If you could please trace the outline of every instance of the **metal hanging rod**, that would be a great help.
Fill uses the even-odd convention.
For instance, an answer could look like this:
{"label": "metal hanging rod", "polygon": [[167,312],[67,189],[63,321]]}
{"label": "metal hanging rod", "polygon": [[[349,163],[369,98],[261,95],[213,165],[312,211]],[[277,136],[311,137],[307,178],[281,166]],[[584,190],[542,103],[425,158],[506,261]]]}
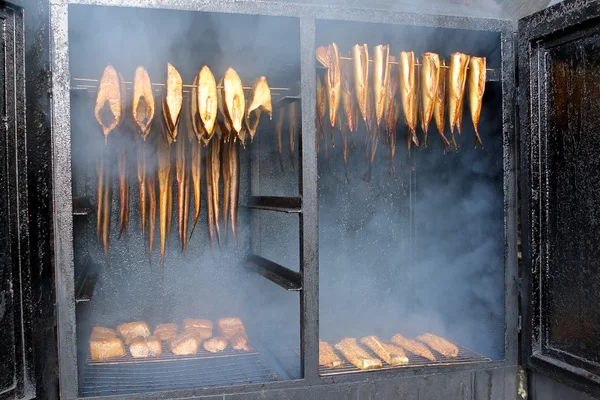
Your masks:
{"label": "metal hanging rod", "polygon": [[[81,82],[91,82],[98,83],[99,81],[98,79],[84,78],[72,78],[72,81]],[[271,87],[270,90],[275,91],[289,91],[291,88],[279,88]],[[151,83],[152,86],[163,87],[166,85],[162,83]],[[186,88],[193,88],[195,85],[187,84],[181,85]],[[78,84],[79,87],[85,87],[96,88],[97,84],[96,86],[87,85],[89,86],[80,85]],[[132,81],[124,81],[123,83],[127,85],[132,85]],[[251,90],[251,86],[244,86],[243,89],[246,90]],[[217,86],[218,89],[222,89],[222,86]]]}

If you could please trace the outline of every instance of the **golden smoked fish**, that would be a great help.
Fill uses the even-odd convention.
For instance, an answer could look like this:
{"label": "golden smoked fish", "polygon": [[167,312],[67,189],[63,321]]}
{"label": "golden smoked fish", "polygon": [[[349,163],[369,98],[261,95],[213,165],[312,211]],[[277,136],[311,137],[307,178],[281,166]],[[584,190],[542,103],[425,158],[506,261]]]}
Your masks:
{"label": "golden smoked fish", "polygon": [[340,65],[339,50],[336,43],[334,42],[327,46],[322,46],[317,49],[316,56],[318,61],[328,69],[325,75],[325,85],[327,98],[327,102],[329,110],[330,124],[332,129],[331,140],[332,147],[334,144],[335,125],[341,97],[341,78]]}
{"label": "golden smoked fish", "polygon": [[364,370],[382,368],[382,363],[380,359],[371,356],[359,346],[355,338],[345,338],[335,345],[335,348],[340,351],[347,360],[358,368]]}
{"label": "golden smoked fish", "polygon": [[319,365],[329,368],[337,368],[343,366],[343,362],[337,355],[329,343],[320,341],[319,344]]}
{"label": "golden smoked fish", "polygon": [[[212,149],[213,143],[218,140],[214,137],[209,144],[207,148],[205,159],[205,178],[207,206],[207,224],[208,228],[210,245],[212,250],[214,250],[214,221],[212,183],[212,169],[213,165],[212,160]],[[217,126],[216,130],[221,129]]]}
{"label": "golden smoked fish", "polygon": [[217,114],[218,105],[217,104],[217,86],[214,76],[208,66],[204,65],[201,69],[196,77],[197,81],[194,86],[196,96],[193,96],[194,92],[192,90],[192,97],[194,98],[197,105],[197,112],[200,118],[204,132],[208,141],[213,136]]}
{"label": "golden smoked fish", "polygon": [[367,107],[369,87],[369,56],[367,43],[362,45],[356,45],[353,47],[352,54],[354,70],[354,83],[358,107],[363,120],[366,126],[367,118]]}
{"label": "golden smoked fish", "polygon": [[271,92],[265,76],[261,76],[252,83],[251,90],[251,100],[247,109],[246,116],[248,132],[252,141],[257,131],[260,118],[261,112],[265,112],[269,114],[269,119],[272,119],[272,113],[273,113],[271,97]]}
{"label": "golden smoked fish", "polygon": [[460,136],[461,130],[461,126],[464,95],[467,73],[467,67],[469,62],[470,56],[463,53],[455,52],[450,57],[448,73],[448,108],[449,120],[453,144],[457,150],[459,146],[454,138],[454,130],[456,127]]}
{"label": "golden smoked fish", "polygon": [[414,52],[411,51],[407,52],[402,51],[399,55],[400,89],[401,99],[406,122],[409,128],[408,147],[410,157],[411,141],[418,147],[419,143],[416,133],[417,122],[418,94],[417,76],[415,69],[415,61]]}
{"label": "golden smoked fish", "polygon": [[134,121],[138,128],[140,134],[146,142],[154,118],[155,108],[155,102],[150,78],[146,70],[142,66],[138,66],[135,72],[133,83],[133,101],[132,108]]}
{"label": "golden smoked fish", "polygon": [[191,147],[191,173],[193,189],[194,199],[194,216],[192,228],[190,235],[190,239],[192,236],[195,228],[200,215],[201,207],[201,165],[202,167],[201,158],[201,146],[199,141],[193,140]]}
{"label": "golden smoked fish", "polygon": [[167,129],[167,139],[169,144],[173,141],[177,141],[177,131],[183,104],[183,85],[181,76],[172,64],[168,63],[167,68],[167,73],[166,94],[163,101],[163,113],[165,122]]}
{"label": "golden smoked fish", "polygon": [[238,224],[237,220],[238,216],[239,192],[240,188],[240,174],[239,149],[238,145],[235,141],[231,141],[228,155],[229,171],[229,195],[230,207],[229,205],[230,220],[232,232],[236,246],[238,243],[238,230],[237,228]]}
{"label": "golden smoked fish", "polygon": [[356,132],[358,129],[358,112],[356,104],[356,100],[353,83],[353,72],[351,60],[341,60],[342,93],[342,103],[348,129],[351,132]]}
{"label": "golden smoked fish", "polygon": [[229,160],[230,146],[237,141],[231,140],[228,142],[223,142],[221,152],[221,168],[223,179],[223,225],[225,237],[225,243],[227,243],[228,229],[228,225],[230,197],[230,192],[229,190],[231,182],[230,177]]}
{"label": "golden smoked fish", "polygon": [[[233,129],[230,116],[229,115],[225,104],[224,89],[218,89],[217,92],[218,116],[217,119],[218,127],[215,131],[219,139],[224,138],[226,142],[229,140],[229,136]],[[223,88],[224,83],[224,79],[222,77],[217,86]]]}
{"label": "golden smoked fish", "polygon": [[107,65],[104,70],[103,74],[99,83],[94,112],[96,120],[102,128],[103,132],[105,145],[101,147],[99,158],[97,162],[98,187],[97,200],[97,234],[99,242],[102,242],[105,254],[108,262],[108,256],[110,233],[110,215],[112,204],[112,186],[110,176],[110,168],[105,167],[105,154],[108,137],[112,131],[121,125],[124,119],[126,93],[122,78],[111,65]]}
{"label": "golden smoked fish", "polygon": [[423,344],[417,341],[412,340],[405,338],[398,333],[391,338],[391,342],[396,345],[411,353],[416,355],[427,359],[431,361],[436,361],[435,357],[427,347]]}
{"label": "golden smoked fish", "polygon": [[395,175],[395,163],[394,163],[396,147],[396,130],[400,109],[397,97],[398,87],[398,75],[396,70],[393,67],[390,73],[390,78],[387,90],[385,117],[385,128],[386,136],[388,139],[390,147],[390,175]]}
{"label": "golden smoked fish", "polygon": [[[447,68],[441,68],[440,71],[438,87],[434,109],[434,117],[435,121],[442,143],[442,148],[444,152],[448,150],[452,145],[446,137],[444,133],[445,121],[446,92],[447,78]],[[445,62],[443,62],[442,66],[445,66]]]}
{"label": "golden smoked fish", "polygon": [[126,237],[128,232],[129,210],[129,184],[128,175],[127,152],[125,139],[121,138],[119,145],[118,156],[119,191],[120,207],[120,218],[119,239],[124,232]]}
{"label": "golden smoked fish", "polygon": [[431,119],[433,115],[437,94],[441,67],[439,55],[435,53],[428,52],[421,55],[422,61],[420,78],[421,92],[421,127],[424,133],[424,137],[423,142],[426,147],[429,147],[428,140],[428,130]]}
{"label": "golden smoked fish", "polygon": [[146,142],[154,119],[155,109],[155,102],[150,78],[147,72],[142,66],[138,66],[135,72],[133,83],[133,103],[132,105],[133,119],[144,142],[136,140],[137,154],[137,168],[139,191],[140,212],[142,236],[144,236],[146,231],[146,167],[147,163],[146,156]]}
{"label": "golden smoked fish", "polygon": [[94,112],[97,122],[101,125],[105,139],[105,145],[109,135],[115,128],[121,124],[125,113],[124,104],[126,94],[123,90],[121,80],[119,75],[112,65],[107,65],[104,70],[98,86],[98,90],[96,99]]}
{"label": "golden smoked fish", "polygon": [[244,119],[245,107],[245,100],[242,82],[237,73],[233,68],[228,68],[223,79],[223,90],[224,102],[227,113],[230,119],[233,131],[239,136],[242,129],[242,124]]}
{"label": "golden smoked fish", "polygon": [[[160,244],[161,266],[161,271],[164,276],[164,260],[168,231],[169,214],[173,211],[169,207],[169,198],[171,190],[170,182],[171,170],[171,150],[167,137],[158,137],[158,175],[159,197],[159,224]],[[164,136],[168,136],[167,132]]]}
{"label": "golden smoked fish", "polygon": [[371,351],[388,364],[393,366],[396,365],[407,364],[409,361],[402,349],[392,345],[388,345],[384,343],[376,336],[369,336],[361,338],[360,343],[368,347]]}
{"label": "golden smoked fish", "polygon": [[469,92],[468,94],[469,106],[474,128],[475,136],[474,149],[478,143],[479,143],[483,149],[483,144],[478,129],[478,125],[481,111],[483,94],[485,90],[486,76],[486,57],[471,57],[469,64],[469,69],[468,84]]}
{"label": "golden smoked fish", "polygon": [[379,45],[374,47],[373,78],[373,88],[375,105],[376,125],[379,126],[383,117],[386,101],[390,69],[389,58],[389,45]]}
{"label": "golden smoked fish", "polygon": [[459,355],[459,350],[457,346],[443,338],[437,336],[429,333],[425,333],[417,337],[417,341],[418,340],[426,344],[434,350],[448,358],[455,358]]}
{"label": "golden smoked fish", "polygon": [[[177,197],[178,221],[178,229],[179,239],[182,247],[182,251],[185,253],[187,245],[187,223],[189,215],[189,194],[190,176],[188,151],[185,138],[181,138],[176,143],[175,155],[176,163]],[[184,109],[182,118],[183,122],[181,126],[185,131],[185,135],[189,136],[192,130],[191,123],[191,107],[188,103]]]}
{"label": "golden smoked fish", "polygon": [[220,196],[219,192],[220,186],[220,171],[221,167],[220,162],[221,144],[221,140],[212,140],[210,149],[211,153],[210,159],[211,161],[211,189],[212,199],[208,200],[212,202],[212,209],[215,229],[217,238],[217,242],[220,248],[221,241],[220,222],[220,213],[219,202]]}
{"label": "golden smoked fish", "polygon": [[[191,100],[190,104],[191,108],[191,122],[193,130],[197,140],[205,146],[208,144],[212,135],[209,136],[205,130],[203,124],[200,114],[198,103],[198,90],[199,76],[197,75],[194,79],[191,90]],[[218,113],[215,113],[215,120],[216,118]],[[214,132],[214,123],[213,125],[213,134]],[[218,96],[217,99],[218,102]]]}
{"label": "golden smoked fish", "polygon": [[321,78],[319,74],[317,74],[316,81],[316,126],[317,130],[316,135],[317,151],[318,153],[320,140],[325,140],[324,131],[324,120],[326,105],[326,95],[325,88],[322,82]]}

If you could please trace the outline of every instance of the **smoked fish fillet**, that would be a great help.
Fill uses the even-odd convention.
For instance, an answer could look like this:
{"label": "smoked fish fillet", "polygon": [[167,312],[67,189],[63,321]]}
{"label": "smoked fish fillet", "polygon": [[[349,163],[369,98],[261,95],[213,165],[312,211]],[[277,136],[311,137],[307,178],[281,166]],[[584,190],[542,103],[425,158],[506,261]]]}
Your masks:
{"label": "smoked fish fillet", "polygon": [[398,333],[391,338],[391,342],[401,347],[405,350],[409,352],[418,356],[423,357],[432,361],[436,361],[435,357],[427,347],[423,344],[417,341],[412,340],[405,338]]}
{"label": "smoked fish fillet", "polygon": [[363,370],[370,369],[382,368],[382,363],[380,359],[372,357],[358,345],[356,338],[345,338],[335,345],[335,348],[340,351],[347,360],[358,368]]}
{"label": "smoked fish fillet", "polygon": [[329,343],[320,341],[319,344],[319,365],[329,368],[335,368],[343,366],[343,362],[337,355],[332,347]]}
{"label": "smoked fish fillet", "polygon": [[409,361],[405,354],[403,350],[394,346],[392,347],[385,344],[376,336],[369,336],[361,338],[360,343],[367,347],[380,358],[388,364],[394,366],[392,365],[396,365],[407,364]]}
{"label": "smoked fish fillet", "polygon": [[417,337],[418,340],[426,344],[434,350],[438,352],[448,358],[455,358],[459,355],[459,350],[457,346],[443,338],[437,336],[429,333],[425,333]]}

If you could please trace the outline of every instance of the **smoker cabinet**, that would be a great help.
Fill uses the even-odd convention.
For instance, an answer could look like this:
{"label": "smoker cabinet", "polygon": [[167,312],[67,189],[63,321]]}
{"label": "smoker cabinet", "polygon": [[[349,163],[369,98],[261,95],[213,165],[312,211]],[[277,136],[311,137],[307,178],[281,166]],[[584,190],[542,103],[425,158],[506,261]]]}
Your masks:
{"label": "smoker cabinet", "polygon": [[[4,122],[2,192],[2,236],[11,244],[2,248],[10,265],[2,271],[0,287],[7,299],[1,324],[12,344],[0,361],[4,372],[0,398],[249,398],[458,398],[491,399],[517,398],[517,386],[525,385],[517,366],[525,368],[534,386],[560,382],[593,396],[600,395],[598,348],[598,267],[596,263],[596,162],[597,79],[600,69],[596,59],[600,1],[569,0],[522,20],[515,39],[513,24],[483,6],[468,14],[461,4],[432,4],[428,11],[411,4],[391,6],[377,1],[367,7],[305,2],[239,2],[104,0],[66,0],[53,2],[15,1],[4,18]],[[133,230],[128,241],[113,240],[108,264],[93,232],[94,158],[85,153],[101,132],[91,116],[94,84],[72,78],[97,78],[109,58],[120,60],[129,81],[136,64],[154,65],[151,75],[157,83],[170,54],[188,82],[203,64],[219,61],[218,80],[227,64],[249,65],[243,82],[262,74],[275,78],[271,86],[292,89],[276,98],[274,121],[262,121],[260,134],[241,156],[240,246],[220,258],[208,256],[208,244],[190,250],[192,258],[175,255],[176,240],[170,247],[163,281],[156,251],[150,268],[140,235]],[[404,146],[406,127],[398,125],[397,175],[388,178],[386,149],[382,147],[370,185],[359,179],[365,165],[357,153],[349,164],[351,184],[346,183],[338,144],[329,172],[316,141],[316,77],[323,74],[315,59],[315,49],[336,40],[345,52],[354,43],[391,43],[394,54],[401,50],[449,52],[460,50],[488,57],[489,74],[480,125],[486,148],[470,150],[472,130],[467,112],[464,117],[463,150],[443,156],[439,150],[414,151],[409,169]],[[249,359],[241,378],[229,380],[221,368],[232,367],[225,356],[206,368],[167,370],[158,363],[91,370],[85,352],[91,326],[112,317],[110,324],[171,313],[172,305],[227,297],[209,282],[225,282],[234,290],[224,307],[244,316],[250,336],[266,346],[255,349],[260,358]],[[436,311],[440,326],[453,326],[440,332],[486,358],[443,365],[420,365],[363,372],[323,370],[318,364],[319,340],[337,341],[342,337],[372,333],[384,336],[419,322],[419,310],[423,310],[421,322]],[[295,161],[280,170],[275,139],[275,121],[279,106],[297,104],[298,125]],[[445,218],[428,191],[455,182],[456,187],[439,201],[468,202],[470,194],[481,207],[454,213],[454,222],[439,232],[428,218]],[[9,41],[10,20],[33,36],[25,60],[25,80],[17,60],[23,49]],[[26,88],[27,142],[19,146],[19,120],[12,120],[8,110],[23,118],[22,89]],[[486,242],[488,252],[464,263],[444,254],[476,253],[479,238]],[[83,390],[91,377],[113,383],[104,392]],[[491,222],[479,230],[456,216],[487,219]],[[163,36],[182,40],[178,46],[160,47]],[[247,376],[264,368],[275,379]],[[463,297],[449,289],[460,280],[463,285]],[[113,203],[113,232],[117,227],[118,207]],[[134,375],[145,391],[128,385]],[[522,262],[517,261],[520,229]],[[210,51],[196,53],[190,43]],[[487,299],[487,308],[474,301],[483,298]],[[218,270],[205,267],[207,257]],[[145,290],[145,302],[135,303]],[[360,219],[371,212],[371,222]]]}

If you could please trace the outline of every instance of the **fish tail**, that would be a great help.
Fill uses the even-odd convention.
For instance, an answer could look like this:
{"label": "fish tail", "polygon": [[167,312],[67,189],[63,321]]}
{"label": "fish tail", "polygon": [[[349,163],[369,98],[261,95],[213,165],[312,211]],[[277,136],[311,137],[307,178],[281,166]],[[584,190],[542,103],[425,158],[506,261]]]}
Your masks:
{"label": "fish tail", "polygon": [[483,150],[484,146],[482,142],[481,138],[479,134],[477,126],[475,126],[475,137],[474,148],[476,148],[478,143],[481,147]]}

